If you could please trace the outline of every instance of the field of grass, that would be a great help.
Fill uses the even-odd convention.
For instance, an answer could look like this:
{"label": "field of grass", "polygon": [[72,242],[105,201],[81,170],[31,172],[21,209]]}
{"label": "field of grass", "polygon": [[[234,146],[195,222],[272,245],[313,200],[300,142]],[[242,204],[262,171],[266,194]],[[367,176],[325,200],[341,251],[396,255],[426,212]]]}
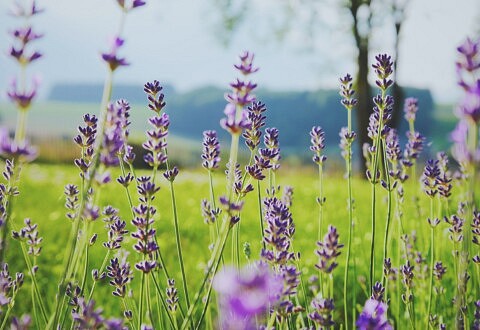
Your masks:
{"label": "field of grass", "polygon": [[[42,255],[38,258],[39,269],[37,277],[47,303],[53,302],[62,268],[62,264],[71,226],[61,209],[64,203],[63,186],[68,183],[79,183],[77,168],[70,166],[29,164],[23,169],[19,195],[14,201],[13,225],[17,228],[23,225],[22,221],[26,216],[39,225],[40,235],[44,238]],[[181,236],[188,284],[191,292],[196,292],[209,256],[209,230],[201,215],[200,200],[208,197],[208,174],[201,170],[181,171],[175,182]],[[318,194],[317,174],[311,167],[294,170],[281,170],[277,176],[277,183],[284,187],[288,184],[294,188],[294,198],[291,210],[296,230],[293,242],[293,250],[301,253],[299,264],[305,284],[311,275],[319,275],[313,265],[319,261],[314,252],[318,235],[318,206],[315,199]],[[367,181],[355,177],[353,184],[354,188],[355,225],[352,253],[358,277],[350,280],[348,286],[350,290],[356,289],[357,303],[356,309],[360,310],[368,294],[368,276],[369,244],[371,239],[370,222],[370,188]],[[153,204],[159,209],[155,219],[158,241],[169,271],[180,283],[181,279],[175,247],[171,202],[166,180],[160,180],[161,189]],[[346,243],[348,230],[347,192],[344,178],[338,174],[325,177],[324,195],[327,199],[324,209],[323,239],[328,223],[338,227],[341,243]],[[405,234],[416,230],[417,237],[423,238],[415,243],[413,250],[427,258],[429,246],[428,237],[430,229],[427,220],[429,209],[428,198],[421,193],[417,184],[405,187],[410,197],[418,191],[419,203],[406,203],[403,220]],[[435,299],[438,312],[442,313],[447,323],[452,311],[442,310],[454,296],[453,286],[452,244],[449,240],[448,225],[442,221],[437,230],[437,254],[449,271],[442,285],[447,288],[447,294]],[[251,261],[260,258],[261,237],[256,196],[254,191],[248,195],[240,223],[240,243],[249,242],[251,246]],[[127,198],[116,182],[112,182],[101,191],[99,206],[111,205],[120,209],[121,217],[127,221],[129,231],[133,230]],[[105,315],[119,317],[120,303],[111,298],[108,281],[102,281],[93,297],[105,311]],[[106,251],[101,245],[107,234],[100,218],[93,229],[100,236],[91,251],[88,269],[99,268]],[[336,310],[334,318],[341,321],[343,306],[343,271],[345,264],[345,252],[338,259],[339,266],[334,278]],[[376,242],[376,277],[380,279],[382,266],[381,258],[386,207],[379,211],[377,231],[380,235]],[[18,242],[9,240],[8,258],[11,272],[26,271]],[[18,315],[30,311],[30,282],[27,276],[26,282],[19,295],[13,314]],[[223,176],[218,175],[215,179],[216,194],[220,195],[225,190]],[[123,245],[132,253],[133,238],[127,238]],[[226,243],[225,263],[230,264],[230,244]],[[423,261],[417,265],[419,279],[427,275],[421,269]],[[417,289],[425,294],[424,282],[419,281]],[[131,284],[134,289],[140,283],[137,275]],[[385,194],[381,194],[381,205],[386,203]],[[394,224],[392,237],[396,237],[396,228]],[[454,213],[456,203],[452,202],[451,207]],[[247,259],[242,257],[242,263],[249,263]],[[474,290],[478,298],[479,287]],[[136,256],[132,254],[130,258],[135,261]],[[308,292],[308,300],[314,295]],[[89,278],[87,287],[92,286]],[[113,178],[119,174],[114,171]]]}

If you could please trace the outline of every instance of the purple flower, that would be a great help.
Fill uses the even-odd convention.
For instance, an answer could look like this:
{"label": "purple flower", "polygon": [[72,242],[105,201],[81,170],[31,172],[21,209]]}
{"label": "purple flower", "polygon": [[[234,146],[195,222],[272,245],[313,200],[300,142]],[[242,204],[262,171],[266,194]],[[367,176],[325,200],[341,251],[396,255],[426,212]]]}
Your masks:
{"label": "purple flower", "polygon": [[387,318],[387,306],[385,303],[372,299],[368,299],[366,302],[362,312],[359,317],[356,323],[357,328],[361,330],[389,330],[393,329]]}
{"label": "purple flower", "polygon": [[318,250],[315,251],[318,256],[319,256],[319,260],[315,267],[320,270],[328,274],[332,272],[337,266],[336,259],[341,253],[340,251],[344,245],[339,243],[338,239],[339,237],[337,230],[334,226],[330,225],[326,234],[323,241],[317,242]]}
{"label": "purple flower", "polygon": [[28,254],[36,257],[39,256],[42,249],[41,244],[44,238],[39,237],[39,233],[37,229],[38,225],[37,224],[33,224],[29,218],[25,218],[24,221],[25,227],[21,228],[18,232],[16,231],[12,231],[12,237],[17,240],[25,242],[28,247]]}
{"label": "purple flower", "polygon": [[35,79],[31,91],[22,90],[24,91],[18,89],[16,80],[12,80],[10,85],[10,89],[7,93],[8,98],[17,106],[19,110],[24,111],[28,110],[30,106],[32,101],[36,95],[38,86],[38,83]]}
{"label": "purple flower", "polygon": [[166,105],[166,103],[164,100],[164,94],[160,92],[163,90],[163,87],[161,86],[159,81],[155,80],[152,82],[147,82],[144,86],[144,91],[147,95],[147,98],[149,103],[148,105],[149,109],[159,114],[163,109]]}
{"label": "purple flower", "polygon": [[31,162],[35,159],[37,155],[37,151],[35,147],[31,146],[27,140],[20,143],[18,143],[11,139],[6,128],[0,127],[0,153],[4,158],[17,160],[21,163]]}
{"label": "purple flower", "polygon": [[130,268],[130,264],[125,260],[119,261],[117,257],[110,260],[110,264],[106,267],[107,275],[110,279],[110,285],[115,288],[112,294],[117,297],[123,298],[126,294],[126,287],[129,282],[133,279],[133,275]]}
{"label": "purple flower", "polygon": [[117,54],[119,49],[123,46],[125,40],[119,37],[114,37],[112,41],[111,40],[111,45],[110,52],[106,53],[102,53],[102,59],[107,63],[109,67],[112,72],[116,70],[119,66],[125,66],[129,65],[125,58],[120,58]]}
{"label": "purple flower", "polygon": [[234,104],[228,103],[224,109],[224,113],[227,117],[221,119],[220,124],[223,128],[232,134],[241,134],[242,130],[249,127],[250,123],[248,119],[247,112],[242,108],[240,111],[240,116],[237,116],[237,110]]}
{"label": "purple flower", "polygon": [[127,12],[138,7],[144,6],[146,3],[145,1],[141,0],[126,0],[128,1],[122,0],[117,0],[118,5],[120,6],[123,11]]}
{"label": "purple flower", "polygon": [[256,149],[260,143],[260,139],[262,134],[261,129],[265,125],[265,121],[266,117],[262,114],[267,110],[265,104],[255,101],[252,105],[248,107],[247,112],[247,117],[250,124],[245,130],[242,135],[245,139],[245,143],[250,150],[252,151]]}
{"label": "purple flower", "polygon": [[144,161],[153,167],[157,167],[167,162],[168,157],[166,152],[167,144],[166,138],[168,134],[168,130],[170,123],[168,114],[162,113],[161,115],[149,118],[149,122],[153,129],[147,131],[147,141],[142,145],[144,149],[149,152],[144,156]]}
{"label": "purple flower", "polygon": [[376,84],[381,90],[385,91],[393,84],[393,80],[389,79],[393,72],[393,62],[390,55],[384,54],[380,54],[375,56],[376,63],[372,65],[372,66],[377,77]]}
{"label": "purple flower", "polygon": [[107,108],[104,133],[102,144],[102,149],[100,155],[100,161],[106,166],[117,166],[125,149],[126,141],[129,134],[128,127],[130,123],[128,119],[129,117],[130,106],[128,102],[124,100],[119,100],[114,103],[110,103]]}
{"label": "purple flower", "polygon": [[72,317],[76,326],[80,329],[95,329],[99,328],[103,325],[104,319],[102,316],[102,312],[103,312],[101,308],[95,309],[95,302],[92,300],[86,302],[84,298],[78,298],[78,307],[74,310],[72,310]]}
{"label": "purple flower", "polygon": [[220,146],[217,135],[216,131],[210,130],[203,132],[203,146],[201,158],[203,159],[202,165],[205,169],[210,170],[217,169],[221,160],[220,155]]}
{"label": "purple flower", "polygon": [[36,1],[34,0],[30,2],[30,6],[26,7],[22,6],[19,2],[15,1],[12,10],[11,8],[11,12],[14,16],[27,18],[38,14],[44,11],[44,9],[39,9],[36,5]]}
{"label": "purple flower", "polygon": [[315,164],[321,165],[327,158],[326,156],[322,155],[322,152],[325,147],[325,133],[323,129],[319,126],[313,126],[309,134],[310,136],[310,141],[311,143],[310,150],[314,152],[314,155],[312,159]]}
{"label": "purple flower", "polygon": [[405,100],[404,107],[404,117],[410,124],[410,122],[414,122],[416,118],[416,114],[418,110],[418,101],[416,98],[410,97]]}
{"label": "purple flower", "polygon": [[260,317],[273,307],[280,297],[283,289],[283,282],[281,278],[273,274],[265,264],[248,265],[240,270],[233,268],[225,268],[214,277],[213,286],[218,294],[220,309],[220,321],[222,329],[250,329],[252,321],[254,321],[256,317]]}
{"label": "purple flower", "polygon": [[32,321],[31,316],[27,314],[23,314],[21,318],[13,317],[11,324],[11,330],[25,330],[30,329]]}
{"label": "purple flower", "polygon": [[342,127],[339,134],[340,138],[340,143],[339,145],[341,149],[341,154],[343,158],[347,160],[352,158],[352,153],[351,146],[356,137],[356,133],[352,131],[352,132],[349,133],[347,127]]}
{"label": "purple flower", "polygon": [[234,65],[235,68],[241,72],[242,72],[242,74],[246,76],[256,72],[260,69],[253,66],[254,54],[247,51],[246,51],[241,55],[239,56],[241,63],[237,65]]}
{"label": "purple flower", "polygon": [[201,203],[201,207],[202,215],[206,224],[211,224],[215,223],[221,211],[219,208],[213,208],[213,207],[209,201],[205,199],[203,199]]}
{"label": "purple flower", "polygon": [[342,96],[342,100],[341,102],[347,110],[352,110],[352,109],[357,103],[357,99],[353,98],[353,96],[355,93],[352,82],[353,80],[350,74],[348,74],[343,77],[344,78],[340,78],[341,85],[340,94]]}
{"label": "purple flower", "polygon": [[263,238],[266,248],[261,251],[262,258],[271,263],[277,265],[285,265],[289,260],[293,260],[294,256],[294,253],[290,251],[291,239],[295,231],[295,228],[291,213],[289,209],[282,200],[275,197],[271,198],[264,198],[264,220],[265,224]]}
{"label": "purple flower", "polygon": [[404,160],[409,162],[412,164],[418,158],[420,154],[423,150],[425,139],[420,133],[416,132],[412,133],[409,130],[406,134],[408,139],[408,141],[405,147],[404,152]]}
{"label": "purple flower", "polygon": [[462,88],[467,89],[469,88],[470,84],[466,79],[471,78],[472,74],[480,68],[479,45],[479,41],[474,41],[468,37],[463,44],[457,48],[459,55],[458,59],[456,63],[456,68],[458,79],[459,84]]}
{"label": "purple flower", "polygon": [[441,281],[443,277],[444,274],[446,273],[447,269],[443,264],[441,261],[437,261],[434,266],[433,273],[434,276],[437,281]]}
{"label": "purple flower", "polygon": [[437,188],[438,184],[438,178],[440,175],[440,170],[438,164],[438,160],[428,160],[423,173],[421,180],[425,193],[432,198],[437,194],[438,190]]}
{"label": "purple flower", "polygon": [[459,118],[468,118],[478,125],[480,121],[480,79],[466,89],[464,97],[461,103],[457,106],[456,113]]}
{"label": "purple flower", "polygon": [[170,312],[174,313],[177,311],[178,307],[178,303],[179,299],[175,285],[175,280],[173,279],[168,279],[167,284],[168,282],[168,286],[166,289],[166,297],[167,307]]}
{"label": "purple flower", "polygon": [[322,328],[327,328],[331,327],[335,325],[332,314],[334,310],[334,303],[333,299],[325,298],[316,298],[312,300],[311,305],[314,311],[307,316]]}
{"label": "purple flower", "polygon": [[12,296],[16,295],[19,288],[23,285],[24,279],[24,275],[21,273],[16,273],[15,278],[10,275],[8,264],[4,263],[1,267],[0,272],[0,306],[4,306],[10,303]]}

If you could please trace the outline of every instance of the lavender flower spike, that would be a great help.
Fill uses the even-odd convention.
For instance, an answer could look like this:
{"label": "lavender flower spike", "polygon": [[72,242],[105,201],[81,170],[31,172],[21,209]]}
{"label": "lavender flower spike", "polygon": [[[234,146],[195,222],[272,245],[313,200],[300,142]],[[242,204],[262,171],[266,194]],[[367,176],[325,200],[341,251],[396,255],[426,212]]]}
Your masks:
{"label": "lavender flower spike", "polygon": [[111,42],[110,51],[105,53],[102,53],[102,59],[107,63],[109,67],[112,72],[116,70],[117,68],[121,66],[125,66],[129,65],[125,58],[118,57],[117,53],[124,43],[124,39],[120,38],[121,37],[115,36]]}
{"label": "lavender flower spike", "polygon": [[368,299],[365,304],[364,308],[358,319],[356,323],[357,329],[364,330],[393,330],[392,325],[388,322],[387,315],[387,306],[385,303],[372,299]]}
{"label": "lavender flower spike", "polygon": [[315,163],[320,165],[324,163],[327,158],[325,155],[322,155],[322,152],[325,147],[325,134],[323,129],[319,126],[313,126],[309,134],[310,134],[311,140],[310,138],[311,143],[310,150],[314,152],[314,155],[312,159]]}
{"label": "lavender flower spike", "polygon": [[213,286],[219,295],[220,313],[220,324],[222,329],[249,329],[255,326],[255,318],[264,315],[278,300],[283,290],[283,282],[281,278],[273,274],[265,264],[258,264],[254,266],[251,265],[239,270],[232,268],[227,268],[217,274],[214,279]]}
{"label": "lavender flower spike", "polygon": [[315,251],[319,258],[319,262],[314,266],[324,272],[328,274],[330,273],[337,267],[336,258],[341,254],[340,250],[345,245],[339,244],[338,240],[339,236],[337,230],[334,226],[330,225],[327,233],[324,238],[323,242],[317,242],[319,249]]}
{"label": "lavender flower spike", "polygon": [[216,131],[211,130],[203,132],[203,148],[201,157],[203,161],[202,166],[209,171],[215,169],[219,168],[220,158],[220,146],[217,135]]}

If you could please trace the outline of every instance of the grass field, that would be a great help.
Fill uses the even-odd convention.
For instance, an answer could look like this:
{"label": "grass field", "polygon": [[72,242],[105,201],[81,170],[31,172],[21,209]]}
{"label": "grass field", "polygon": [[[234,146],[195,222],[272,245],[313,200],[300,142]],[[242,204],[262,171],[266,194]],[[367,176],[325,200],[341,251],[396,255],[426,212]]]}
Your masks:
{"label": "grass field", "polygon": [[[29,164],[23,169],[19,195],[14,201],[13,223],[17,228],[21,226],[23,218],[28,217],[39,224],[40,235],[44,238],[42,255],[38,258],[39,269],[37,277],[47,302],[53,302],[62,268],[62,262],[71,226],[61,210],[64,203],[63,186],[68,183],[80,183],[76,167],[69,166]],[[190,170],[180,172],[176,184],[181,236],[188,284],[193,293],[198,286],[209,256],[209,230],[201,217],[200,200],[208,197],[208,185],[206,172]],[[318,261],[314,252],[318,238],[317,174],[312,167],[295,170],[280,170],[276,182],[282,186],[289,185],[294,188],[294,201],[291,209],[296,228],[293,250],[301,252],[300,267],[305,283],[311,275],[318,275],[313,265]],[[367,285],[370,233],[370,187],[366,181],[356,178],[354,182],[355,229],[352,250],[358,276],[355,281],[350,280],[349,288],[356,287],[358,309],[367,297]],[[348,229],[347,196],[345,180],[341,175],[336,174],[325,177],[324,193],[327,199],[324,210],[323,238],[328,223],[338,227],[341,244],[346,242]],[[154,202],[158,210],[155,225],[158,230],[158,241],[170,272],[180,281],[173,231],[171,202],[166,180],[162,178],[159,183],[162,187]],[[420,193],[417,183],[406,187],[410,195],[418,190],[419,208],[413,206],[418,203],[407,203],[403,219],[405,234],[415,230],[420,238],[412,249],[427,257],[429,247],[428,239],[429,227],[427,223],[428,198]],[[261,238],[256,197],[255,192],[247,196],[240,223],[240,243],[250,242],[253,260],[259,259]],[[448,239],[448,226],[442,221],[437,232],[439,242],[437,254],[447,267],[449,275],[442,285],[450,289],[445,297],[440,297],[436,303],[439,307],[448,305],[454,291],[451,257],[452,246]],[[133,229],[127,198],[115,181],[101,191],[99,206],[110,204],[120,209],[122,218],[127,220],[129,231]],[[106,315],[120,317],[118,309],[112,302],[108,281],[104,281],[98,288],[94,297],[98,305],[103,307]],[[101,245],[107,234],[100,218],[93,229],[100,236],[91,253],[89,269],[99,268],[106,251]],[[335,274],[336,310],[335,319],[341,319],[343,279],[341,275],[345,264],[345,252],[338,258],[339,268]],[[17,241],[9,241],[10,272],[25,271],[25,266]],[[27,279],[13,312],[16,316],[30,311],[29,286],[31,282]],[[376,241],[376,273],[379,278],[382,266],[381,254],[383,243],[383,234]],[[386,209],[379,211],[377,233],[383,233]],[[223,176],[219,175],[215,180],[217,196],[225,190]],[[226,243],[225,262],[230,263],[230,244]],[[130,250],[134,240],[128,237],[124,245]],[[451,311],[444,311],[444,318],[451,317]],[[132,287],[139,285],[136,276]],[[381,193],[381,204],[386,204]],[[247,258],[242,258],[243,264],[248,262]],[[453,213],[456,203],[451,203]]]}

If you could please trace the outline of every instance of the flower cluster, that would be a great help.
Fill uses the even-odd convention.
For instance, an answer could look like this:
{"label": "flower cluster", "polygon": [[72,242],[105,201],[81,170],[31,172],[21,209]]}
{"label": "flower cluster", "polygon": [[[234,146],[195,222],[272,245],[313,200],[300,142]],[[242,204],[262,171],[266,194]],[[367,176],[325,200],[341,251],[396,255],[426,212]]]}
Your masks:
{"label": "flower cluster", "polygon": [[12,236],[13,238],[26,243],[28,247],[28,254],[36,257],[40,255],[41,249],[41,244],[44,238],[39,237],[39,233],[37,229],[38,225],[37,224],[33,224],[29,218],[24,219],[25,227],[21,228],[20,231],[12,231]]}
{"label": "flower cluster", "polygon": [[125,100],[120,100],[109,104],[107,110],[102,142],[102,147],[100,157],[101,163],[108,167],[109,166],[115,166],[119,165],[119,162],[125,152],[126,141],[129,134],[128,126],[130,125],[129,119],[130,104]]}
{"label": "flower cluster", "polygon": [[317,242],[318,250],[315,251],[319,258],[319,262],[314,266],[326,274],[330,274],[337,267],[336,258],[341,254],[340,250],[343,248],[344,244],[340,244],[338,240],[339,239],[339,235],[336,228],[330,224],[327,234],[326,234],[323,241]]}
{"label": "flower cluster", "polygon": [[260,139],[262,134],[261,128],[265,126],[265,121],[266,117],[263,113],[267,110],[265,104],[259,101],[254,101],[251,106],[247,107],[247,118],[249,122],[248,126],[245,130],[242,135],[245,139],[245,143],[249,149],[253,152],[257,148],[260,143]]}
{"label": "flower cluster", "polygon": [[24,280],[24,275],[21,273],[16,273],[15,278],[12,278],[9,271],[8,264],[4,263],[1,267],[0,274],[0,309],[11,302],[11,298],[16,295],[16,294],[19,289],[23,284]]}
{"label": "flower cluster", "polygon": [[217,135],[217,131],[209,130],[203,132],[203,141],[202,145],[203,145],[202,153],[201,157],[203,161],[202,166],[209,171],[218,168],[221,159],[220,156],[220,146]]}
{"label": "flower cluster", "polygon": [[327,157],[324,155],[322,155],[322,152],[325,147],[325,133],[323,129],[319,126],[313,126],[309,134],[310,134],[310,140],[311,144],[310,149],[314,154],[313,159],[312,157],[313,162],[319,165],[323,164],[325,162]]}
{"label": "flower cluster", "polygon": [[[226,118],[223,118],[220,122],[222,127],[233,135],[241,133],[243,129],[247,129],[251,126],[245,106],[255,101],[255,97],[252,93],[257,86],[256,84],[250,81],[241,80],[237,78],[237,80],[230,84],[232,91],[226,94],[225,97],[228,103],[224,111]],[[236,69],[241,72],[246,79],[249,75],[258,71],[258,68],[253,67],[254,54],[247,52],[240,56],[241,63],[235,66]]]}
{"label": "flower cluster", "polygon": [[387,318],[387,305],[383,302],[373,299],[368,299],[356,323],[357,328],[361,330],[392,330],[393,328],[389,322]]}
{"label": "flower cluster", "polygon": [[329,328],[335,325],[332,314],[335,308],[333,299],[325,298],[316,298],[312,300],[311,304],[313,311],[307,316],[312,320],[319,326],[322,328]]}
{"label": "flower cluster", "polygon": [[437,194],[438,190],[438,177],[440,176],[439,161],[431,159],[428,160],[423,173],[421,179],[425,193],[429,196],[433,198]]}
{"label": "flower cluster", "polygon": [[279,199],[275,197],[269,197],[264,199],[264,220],[266,225],[264,231],[263,240],[268,248],[262,250],[261,255],[267,261],[275,265],[283,265],[294,258],[294,253],[290,251],[291,239],[295,231],[295,227],[293,221],[292,216],[287,206]]}
{"label": "flower cluster", "polygon": [[105,226],[108,231],[107,234],[108,241],[103,243],[104,247],[110,250],[116,250],[120,249],[120,248],[125,236],[129,232],[126,229],[126,222],[120,218],[118,214],[119,210],[114,208],[111,206],[106,206],[102,212],[105,217],[103,220],[106,224]]}
{"label": "flower cluster", "polygon": [[213,281],[213,286],[219,295],[220,315],[220,328],[225,329],[246,329],[255,327],[255,319],[263,316],[278,300],[283,290],[283,283],[282,279],[272,273],[266,264],[259,263],[254,265],[247,266],[241,270],[229,268],[224,269],[216,275]]}
{"label": "flower cluster", "polygon": [[81,157],[74,160],[75,165],[80,169],[82,178],[87,178],[88,171],[92,163],[93,158],[94,154],[94,148],[97,131],[97,126],[98,118],[94,115],[84,114],[83,119],[85,126],[79,126],[78,128],[79,134],[74,138],[74,142],[81,148]]}
{"label": "flower cluster", "polygon": [[133,279],[133,275],[130,268],[130,264],[125,260],[119,261],[118,257],[110,260],[110,264],[106,268],[107,272],[107,276],[111,279],[109,283],[114,287],[113,295],[121,298],[125,297],[126,293],[126,287],[129,282]]}
{"label": "flower cluster", "polygon": [[480,79],[477,78],[480,71],[479,48],[480,41],[474,41],[468,38],[461,46],[457,48],[459,55],[456,65],[458,80],[459,85],[463,88],[465,93],[463,99],[457,107],[456,111],[459,121],[451,136],[454,144],[452,153],[456,160],[463,166],[470,163],[478,163],[480,160],[480,147],[478,141],[479,137],[471,133],[478,132],[478,126],[480,122]]}

